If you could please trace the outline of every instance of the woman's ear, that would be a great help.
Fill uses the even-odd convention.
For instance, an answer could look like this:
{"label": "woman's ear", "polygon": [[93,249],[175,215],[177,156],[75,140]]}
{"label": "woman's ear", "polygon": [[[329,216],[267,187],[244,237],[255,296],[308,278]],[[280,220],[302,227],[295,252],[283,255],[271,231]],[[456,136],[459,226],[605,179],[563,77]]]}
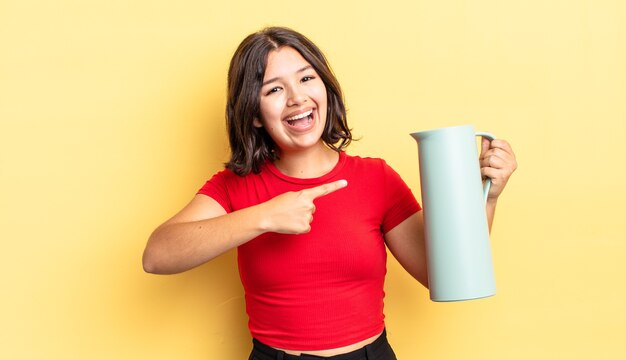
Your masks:
{"label": "woman's ear", "polygon": [[263,127],[263,125],[259,119],[255,117],[253,120],[253,126],[257,128],[259,128]]}

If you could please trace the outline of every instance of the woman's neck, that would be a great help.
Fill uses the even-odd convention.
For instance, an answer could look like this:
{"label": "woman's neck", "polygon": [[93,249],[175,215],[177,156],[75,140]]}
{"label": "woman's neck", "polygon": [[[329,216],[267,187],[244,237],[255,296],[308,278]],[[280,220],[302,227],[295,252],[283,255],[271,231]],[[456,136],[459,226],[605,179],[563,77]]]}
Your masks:
{"label": "woman's neck", "polygon": [[324,145],[299,152],[282,152],[279,159],[273,162],[277,169],[287,176],[298,178],[314,178],[322,176],[331,171],[337,164],[339,160],[339,153]]}

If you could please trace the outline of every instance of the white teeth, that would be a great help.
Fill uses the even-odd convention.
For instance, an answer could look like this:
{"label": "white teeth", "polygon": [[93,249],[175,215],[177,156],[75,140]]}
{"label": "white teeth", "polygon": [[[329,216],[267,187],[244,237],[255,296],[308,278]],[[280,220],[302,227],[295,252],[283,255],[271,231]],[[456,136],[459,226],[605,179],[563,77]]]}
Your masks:
{"label": "white teeth", "polygon": [[304,118],[312,114],[312,110],[310,110],[306,112],[286,119],[288,121],[292,121]]}

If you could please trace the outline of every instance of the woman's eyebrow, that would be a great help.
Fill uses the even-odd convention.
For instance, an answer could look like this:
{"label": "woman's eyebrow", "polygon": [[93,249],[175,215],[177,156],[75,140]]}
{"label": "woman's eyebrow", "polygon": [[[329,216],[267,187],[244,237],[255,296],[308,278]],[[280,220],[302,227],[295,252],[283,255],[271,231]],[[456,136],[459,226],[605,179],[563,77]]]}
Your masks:
{"label": "woman's eyebrow", "polygon": [[[274,77],[263,82],[262,85],[263,86],[264,86],[271,83],[276,81],[279,80],[279,77]],[[296,71],[296,73],[300,73],[309,69],[312,68],[312,65],[307,65]]]}
{"label": "woman's eyebrow", "polygon": [[296,72],[299,73],[307,70],[313,67],[311,66],[313,65],[307,65],[303,67]]}

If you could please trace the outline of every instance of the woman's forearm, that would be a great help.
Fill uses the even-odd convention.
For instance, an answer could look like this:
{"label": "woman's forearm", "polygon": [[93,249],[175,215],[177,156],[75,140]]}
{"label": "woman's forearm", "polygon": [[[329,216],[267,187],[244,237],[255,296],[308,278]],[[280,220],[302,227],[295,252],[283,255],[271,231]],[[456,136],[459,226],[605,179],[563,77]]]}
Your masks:
{"label": "woman's forearm", "polygon": [[488,226],[489,231],[491,232],[491,230],[495,214],[496,205],[497,203],[497,199],[489,198],[488,198],[486,204],[486,211]]}
{"label": "woman's forearm", "polygon": [[216,257],[258,236],[265,232],[262,215],[257,206],[244,209],[212,218],[198,221],[163,224],[152,233],[143,255],[143,267],[146,272],[160,274],[171,274],[183,272],[207,262]]}
{"label": "woman's forearm", "polygon": [[143,255],[143,267],[146,272],[162,274],[169,274],[182,272],[202,264],[266,232],[273,232],[287,234],[298,234],[310,232],[312,215],[315,210],[314,200],[347,186],[346,180],[339,180],[334,182],[295,192],[286,192],[262,203],[226,214],[221,206],[219,212],[215,212],[215,206],[208,212],[206,204],[195,207],[192,204],[207,200],[202,197],[193,200],[190,208],[182,218],[201,219],[209,212],[209,219],[193,221],[169,221],[157,228],[151,235]]}

